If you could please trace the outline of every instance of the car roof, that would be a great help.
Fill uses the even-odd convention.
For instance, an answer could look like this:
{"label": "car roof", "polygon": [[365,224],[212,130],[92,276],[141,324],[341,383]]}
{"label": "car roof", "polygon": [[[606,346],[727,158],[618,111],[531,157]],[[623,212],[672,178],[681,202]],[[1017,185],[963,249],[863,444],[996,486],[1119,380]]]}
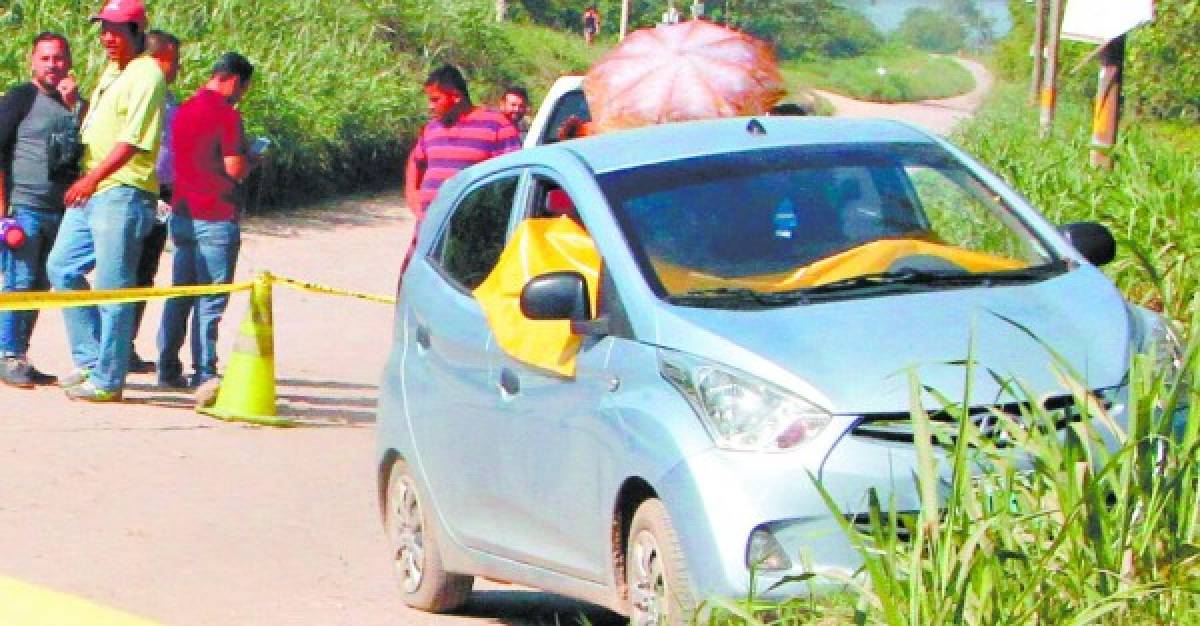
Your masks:
{"label": "car roof", "polygon": [[937,141],[926,133],[910,125],[890,120],[784,116],[757,116],[659,124],[625,131],[618,131],[557,143],[552,148],[569,151],[584,161],[596,174],[645,165],[707,155],[786,146],[807,145],[904,142],[931,143]]}

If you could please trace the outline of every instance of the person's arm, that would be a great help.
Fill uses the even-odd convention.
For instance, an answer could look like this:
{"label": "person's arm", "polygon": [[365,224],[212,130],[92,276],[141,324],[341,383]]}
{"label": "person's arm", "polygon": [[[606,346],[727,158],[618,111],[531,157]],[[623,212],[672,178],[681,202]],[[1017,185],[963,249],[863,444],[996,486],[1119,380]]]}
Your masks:
{"label": "person's arm", "polygon": [[220,147],[224,170],[227,176],[236,183],[241,183],[249,174],[252,168],[250,161],[247,157],[248,149],[248,144],[240,116],[226,119]]}
{"label": "person's arm", "polygon": [[407,161],[405,177],[405,200],[410,210],[418,220],[423,219],[424,212],[420,202],[419,191],[425,170],[418,163],[416,157],[416,151],[411,151]]}
{"label": "person's arm", "polygon": [[6,185],[6,176],[3,168],[0,168],[0,217],[8,217],[8,211],[7,200],[5,191]]}
{"label": "person's arm", "polygon": [[66,206],[80,206],[86,203],[95,192],[98,184],[126,165],[141,150],[131,144],[119,142],[115,146],[98,166],[88,172],[69,187],[64,196]]}

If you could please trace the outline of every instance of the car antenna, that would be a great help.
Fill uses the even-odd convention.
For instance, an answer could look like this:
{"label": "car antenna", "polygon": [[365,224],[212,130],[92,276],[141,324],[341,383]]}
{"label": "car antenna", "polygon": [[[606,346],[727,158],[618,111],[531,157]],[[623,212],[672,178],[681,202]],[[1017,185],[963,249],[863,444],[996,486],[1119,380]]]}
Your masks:
{"label": "car antenna", "polygon": [[748,123],[746,127],[746,132],[753,135],[765,135],[767,134],[766,130],[759,120],[752,118]]}

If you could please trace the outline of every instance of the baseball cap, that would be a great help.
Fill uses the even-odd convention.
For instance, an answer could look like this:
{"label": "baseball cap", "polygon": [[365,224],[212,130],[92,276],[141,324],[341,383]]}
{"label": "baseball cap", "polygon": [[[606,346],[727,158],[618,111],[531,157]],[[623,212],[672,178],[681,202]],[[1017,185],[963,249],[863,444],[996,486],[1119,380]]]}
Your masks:
{"label": "baseball cap", "polygon": [[138,25],[141,31],[145,30],[148,24],[148,20],[143,0],[107,0],[101,10],[90,18],[93,21],[102,20],[117,23],[133,23]]}

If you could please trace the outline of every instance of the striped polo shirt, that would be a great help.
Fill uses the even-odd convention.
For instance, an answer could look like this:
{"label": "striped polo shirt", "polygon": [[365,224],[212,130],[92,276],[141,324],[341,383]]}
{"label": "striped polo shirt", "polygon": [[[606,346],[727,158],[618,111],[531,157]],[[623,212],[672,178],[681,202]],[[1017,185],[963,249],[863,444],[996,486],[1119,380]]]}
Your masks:
{"label": "striped polo shirt", "polygon": [[423,129],[413,150],[413,156],[418,166],[424,168],[424,175],[419,189],[420,209],[422,214],[432,201],[441,185],[459,171],[469,166],[520,148],[519,133],[509,120],[500,113],[480,107],[476,107],[459,118],[453,126],[446,126],[438,119],[430,120]]}

